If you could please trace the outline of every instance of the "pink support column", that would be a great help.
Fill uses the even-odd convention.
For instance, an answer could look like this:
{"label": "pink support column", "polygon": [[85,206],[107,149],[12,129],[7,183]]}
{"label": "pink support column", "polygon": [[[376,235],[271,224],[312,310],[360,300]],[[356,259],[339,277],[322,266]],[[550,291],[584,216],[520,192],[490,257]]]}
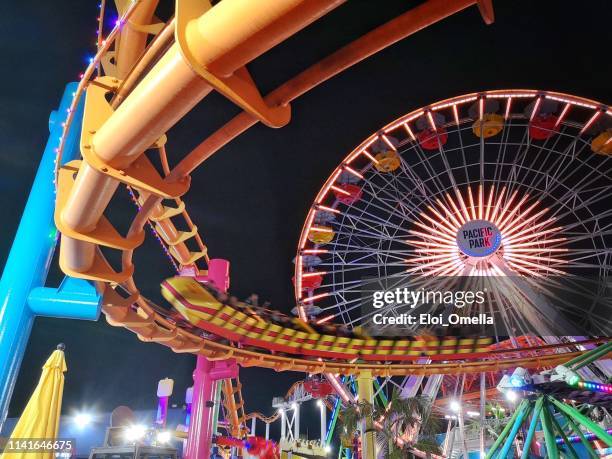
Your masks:
{"label": "pink support column", "polygon": [[214,381],[209,375],[212,363],[202,356],[198,356],[196,366],[193,375],[194,384],[193,389],[192,410],[186,448],[184,455],[186,459],[207,459],[210,455],[210,448],[211,442],[214,405]]}
{"label": "pink support column", "polygon": [[[189,430],[184,455],[185,459],[208,459],[210,455],[211,441],[213,433],[215,381],[222,379],[235,378],[239,372],[235,361],[210,361],[202,356],[197,356],[197,361],[193,376],[194,383]],[[220,259],[211,259],[207,276],[195,276],[199,282],[209,282],[225,293],[229,287],[229,261]]]}

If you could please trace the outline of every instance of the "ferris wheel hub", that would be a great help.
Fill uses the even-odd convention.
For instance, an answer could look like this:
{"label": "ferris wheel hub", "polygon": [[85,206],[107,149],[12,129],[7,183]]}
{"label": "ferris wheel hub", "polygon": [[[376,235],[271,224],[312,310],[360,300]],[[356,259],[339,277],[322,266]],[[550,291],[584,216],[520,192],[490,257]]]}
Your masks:
{"label": "ferris wheel hub", "polygon": [[495,224],[487,220],[481,219],[469,220],[461,226],[457,232],[456,237],[457,246],[462,253],[470,257],[479,258],[488,257],[496,252],[501,245],[501,232]]}

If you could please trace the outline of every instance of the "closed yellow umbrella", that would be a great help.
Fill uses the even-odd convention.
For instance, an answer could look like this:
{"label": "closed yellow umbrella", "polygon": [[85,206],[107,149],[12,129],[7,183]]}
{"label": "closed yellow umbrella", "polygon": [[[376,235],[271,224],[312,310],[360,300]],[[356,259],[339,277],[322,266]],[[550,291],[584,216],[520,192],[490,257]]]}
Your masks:
{"label": "closed yellow umbrella", "polygon": [[[64,354],[64,345],[60,344],[44,364],[39,382],[12,433],[9,441],[17,439],[27,439],[52,440],[57,438],[59,427],[64,381],[64,373],[67,369]],[[54,451],[26,452],[9,452],[7,447],[0,459],[50,459],[54,457]]]}

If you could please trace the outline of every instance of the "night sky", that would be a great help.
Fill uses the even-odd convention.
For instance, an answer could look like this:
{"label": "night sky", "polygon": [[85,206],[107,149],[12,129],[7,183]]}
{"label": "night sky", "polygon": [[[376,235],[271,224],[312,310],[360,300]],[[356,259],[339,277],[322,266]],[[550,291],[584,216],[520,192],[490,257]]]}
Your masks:
{"label": "night sky", "polygon": [[[608,1],[495,1],[496,23],[486,27],[475,6],[407,39],[330,80],[293,103],[292,123],[278,131],[259,124],[218,152],[193,174],[192,188],[185,197],[190,215],[198,226],[212,257],[228,258],[232,263],[232,292],[243,298],[254,291],[284,312],[293,308],[292,259],[305,215],[321,184],[346,154],[372,132],[401,115],[426,104],[460,94],[487,89],[532,88],[564,92],[612,103],[609,22],[611,10]],[[47,136],[49,112],[56,107],[65,84],[76,79],[94,49],[97,1],[57,1],[23,0],[5,5],[0,16],[0,43],[3,59],[0,136],[2,140],[0,185],[3,219],[0,255],[6,257]],[[108,412],[121,403],[136,409],[154,409],[157,380],[167,376],[175,379],[174,403],[181,404],[196,358],[177,354],[159,345],[142,343],[129,331],[109,326],[103,317],[97,323],[37,318],[8,416],[18,416],[38,380],[41,365],[59,341],[66,343],[67,372],[64,394],[64,413],[85,407]],[[419,3],[403,0],[353,0],[256,60],[249,67],[264,94],[334,50]],[[212,94],[169,133],[168,151],[174,163],[239,110],[217,94]],[[271,397],[283,394],[302,375],[244,368],[241,373],[247,411],[272,412]],[[159,282],[173,273],[157,242],[150,236],[136,254],[136,282],[144,294],[160,302]],[[55,264],[48,283],[55,286],[61,277]],[[120,188],[116,198],[128,202],[127,192]]]}

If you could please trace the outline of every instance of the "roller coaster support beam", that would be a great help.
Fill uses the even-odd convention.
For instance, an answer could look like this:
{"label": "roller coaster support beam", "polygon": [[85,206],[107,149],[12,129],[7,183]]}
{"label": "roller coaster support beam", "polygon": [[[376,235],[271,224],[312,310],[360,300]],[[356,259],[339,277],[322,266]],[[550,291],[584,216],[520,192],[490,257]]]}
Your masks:
{"label": "roller coaster support beam", "polygon": [[[216,433],[221,397],[221,380],[238,377],[238,366],[233,360],[219,361],[210,361],[203,356],[198,355],[193,376],[194,381],[193,392],[192,417],[185,452],[185,459],[197,459],[209,457],[212,436]],[[211,283],[220,290],[225,292],[229,287],[229,261],[221,259],[210,260],[208,276],[201,279]]]}
{"label": "roller coaster support beam", "polygon": [[[467,8],[477,3],[477,0],[428,0],[350,43],[299,74],[270,93],[263,99],[270,105],[285,105],[322,83],[352,66],[403,39],[427,27]],[[177,178],[188,175],[203,162],[226,144],[244,132],[260,120],[245,111],[235,117],[206,139],[184,158],[171,173],[170,177]]]}
{"label": "roller coaster support beam", "polygon": [[[362,459],[375,459],[375,434],[372,419],[370,417],[363,420],[361,428],[361,437]],[[364,401],[371,404],[374,404],[373,393],[373,377],[371,371],[363,371],[357,376],[358,394],[358,399],[360,402]]]}
{"label": "roller coaster support beam", "polygon": [[215,407],[214,399],[216,382],[223,379],[235,378],[238,372],[238,368],[235,362],[221,361],[211,361],[199,356],[197,359],[196,368],[193,373],[194,384],[192,410],[185,454],[185,459],[195,459],[208,458],[210,454],[211,440],[212,439]]}
{"label": "roller coaster support beam", "polygon": [[[58,289],[44,287],[57,240],[53,219],[55,195],[54,178],[54,164],[62,130],[62,126],[78,83],[69,83],[66,88],[57,111],[52,112],[49,121],[50,134],[0,281],[0,429],[6,417],[10,400],[34,320],[35,315],[96,320],[100,312],[101,298],[90,283],[75,279],[66,279]],[[73,129],[66,140],[65,160],[73,159],[78,153],[79,129]],[[75,116],[78,121],[81,117],[83,107],[81,103]]]}
{"label": "roller coaster support beam", "polygon": [[[115,57],[117,78],[124,80],[144,50],[146,46],[149,35],[145,27],[150,24],[151,20],[154,16],[159,0],[142,0],[128,21],[123,27],[117,41],[117,53]],[[126,2],[115,2],[118,3],[128,3]]]}
{"label": "roller coaster support beam", "polygon": [[215,407],[213,415],[212,430],[212,435],[216,435],[217,433],[219,418],[222,396],[222,382],[216,381],[215,384],[215,394],[214,399]]}
{"label": "roller coaster support beam", "polygon": [[[142,79],[116,110],[106,109],[107,119],[99,126],[89,130],[82,141],[84,151],[91,160],[82,164],[61,214],[63,225],[81,238],[63,236],[63,255],[62,269],[76,276],[108,281],[112,277],[129,278],[130,272],[119,273],[99,272],[101,261],[97,256],[96,244],[88,240],[87,236],[95,233],[103,213],[121,180],[128,182],[133,178],[125,171],[152,145],[214,88],[267,124],[279,126],[289,121],[289,106],[271,106],[264,103],[245,66],[249,62],[302,28],[339,5],[344,0],[258,0],[225,0],[210,8],[208,1],[178,0],[176,16],[176,41]],[[235,18],[249,18],[238,22]],[[167,181],[165,185],[178,185]]]}

